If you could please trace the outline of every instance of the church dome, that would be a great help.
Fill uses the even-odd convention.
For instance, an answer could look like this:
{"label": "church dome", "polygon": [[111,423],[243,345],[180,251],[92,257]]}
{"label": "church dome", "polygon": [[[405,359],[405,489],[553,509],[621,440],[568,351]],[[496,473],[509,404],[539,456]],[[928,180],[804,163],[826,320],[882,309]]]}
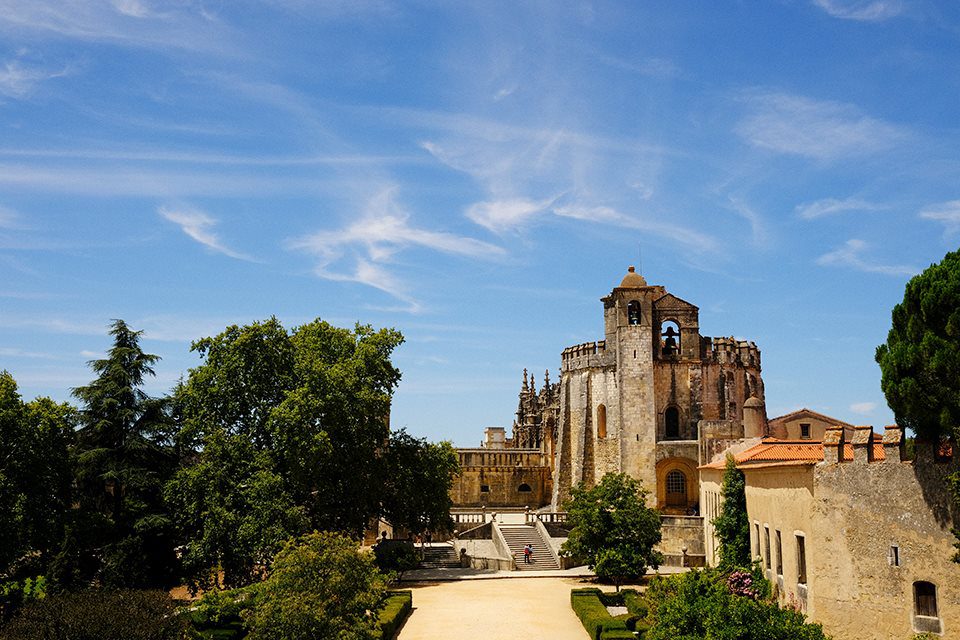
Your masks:
{"label": "church dome", "polygon": [[635,267],[631,265],[628,268],[628,272],[620,283],[620,288],[631,288],[646,287],[647,283],[643,276],[635,272]]}

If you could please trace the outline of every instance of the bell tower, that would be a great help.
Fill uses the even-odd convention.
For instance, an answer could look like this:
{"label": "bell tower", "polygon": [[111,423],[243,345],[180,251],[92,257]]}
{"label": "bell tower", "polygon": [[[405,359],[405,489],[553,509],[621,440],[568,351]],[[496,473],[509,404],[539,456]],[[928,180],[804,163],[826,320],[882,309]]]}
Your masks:
{"label": "bell tower", "polygon": [[631,266],[619,285],[603,300],[607,346],[614,346],[619,407],[620,470],[640,480],[649,489],[655,488],[656,442],[656,412],[654,387],[655,344],[659,344],[659,336],[654,325],[654,301],[666,294],[662,286],[647,286],[645,279]]}

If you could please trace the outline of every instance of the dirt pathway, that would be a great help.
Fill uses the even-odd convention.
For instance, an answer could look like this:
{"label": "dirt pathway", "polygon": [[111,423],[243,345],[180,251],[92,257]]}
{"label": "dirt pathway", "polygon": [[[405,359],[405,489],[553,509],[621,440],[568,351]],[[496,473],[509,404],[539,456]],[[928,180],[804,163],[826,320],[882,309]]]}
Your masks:
{"label": "dirt pathway", "polygon": [[455,638],[461,640],[590,640],[569,604],[571,589],[586,585],[573,578],[512,578],[504,579],[465,580],[412,587],[414,609],[399,635],[399,640],[438,640],[442,638]]}

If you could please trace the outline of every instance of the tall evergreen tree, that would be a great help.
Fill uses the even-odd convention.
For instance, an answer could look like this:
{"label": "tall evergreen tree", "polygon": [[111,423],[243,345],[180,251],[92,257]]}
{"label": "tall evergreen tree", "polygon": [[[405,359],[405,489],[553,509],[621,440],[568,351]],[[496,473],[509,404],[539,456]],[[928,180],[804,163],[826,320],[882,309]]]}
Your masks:
{"label": "tall evergreen tree", "polygon": [[722,503],[719,515],[714,519],[713,524],[719,541],[720,569],[728,571],[738,567],[749,567],[751,563],[750,536],[745,493],[745,478],[743,472],[737,469],[733,456],[728,456],[721,486]]}
{"label": "tall evergreen tree", "polygon": [[175,467],[175,458],[167,440],[167,399],[150,397],[142,388],[145,378],[154,375],[152,366],[160,357],[142,351],[139,343],[142,332],[131,330],[123,320],[114,320],[110,329],[113,345],[104,359],[92,360],[89,364],[96,377],[90,384],[73,390],[74,395],[81,403],[81,422],[75,454],[76,481],[80,506],[86,517],[71,533],[81,553],[93,554],[100,582],[115,586],[152,586],[165,584],[175,563],[172,551],[171,525],[163,507],[162,488]]}

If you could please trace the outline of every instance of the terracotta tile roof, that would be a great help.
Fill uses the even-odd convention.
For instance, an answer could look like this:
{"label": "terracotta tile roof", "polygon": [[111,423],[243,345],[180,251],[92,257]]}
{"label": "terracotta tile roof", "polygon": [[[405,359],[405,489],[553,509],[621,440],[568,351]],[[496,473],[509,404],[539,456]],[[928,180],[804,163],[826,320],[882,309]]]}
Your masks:
{"label": "terracotta tile roof", "polygon": [[[773,438],[765,438],[761,443],[734,456],[737,466],[744,466],[755,467],[765,463],[807,463],[812,464],[824,460],[823,446],[822,442],[805,440],[780,440]],[[881,439],[875,436],[872,443],[874,460],[879,461],[885,458]],[[842,461],[853,461],[853,446],[847,442],[843,448]],[[720,460],[700,467],[708,469],[716,469],[725,467],[725,460]]]}

